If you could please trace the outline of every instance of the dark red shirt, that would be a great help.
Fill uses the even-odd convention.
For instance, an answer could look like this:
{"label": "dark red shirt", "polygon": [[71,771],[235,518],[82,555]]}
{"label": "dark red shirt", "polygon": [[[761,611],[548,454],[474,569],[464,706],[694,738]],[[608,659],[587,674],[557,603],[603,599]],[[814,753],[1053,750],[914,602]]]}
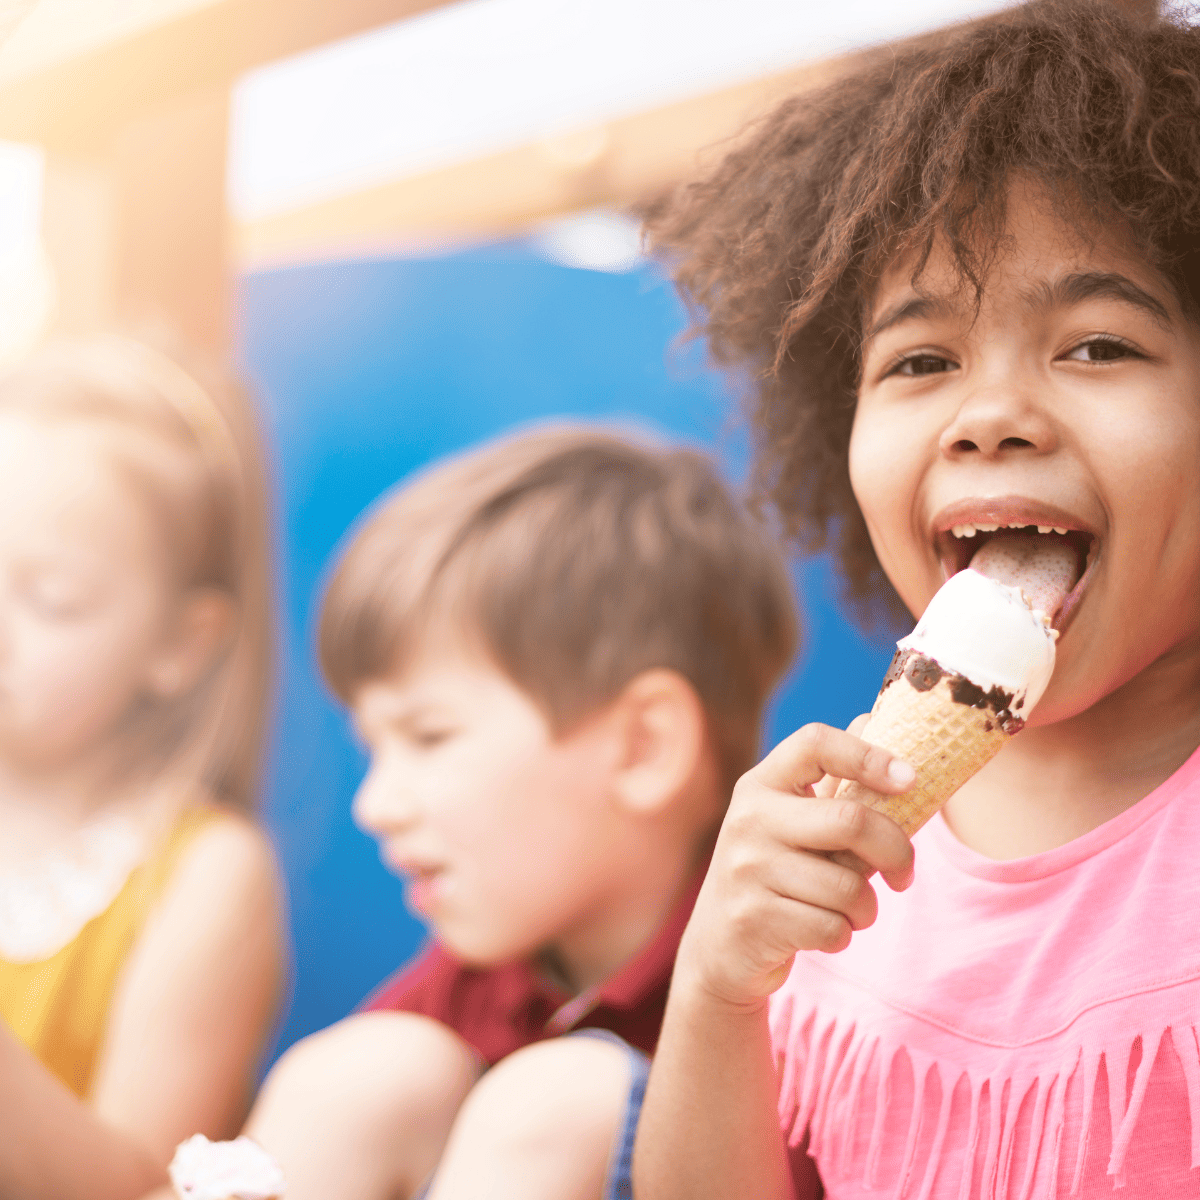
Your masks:
{"label": "dark red shirt", "polygon": [[657,1042],[676,952],[705,873],[701,871],[651,942],[603,982],[574,997],[544,977],[530,960],[483,969],[462,963],[434,940],[416,962],[403,968],[363,1003],[363,1011],[392,1010],[418,1013],[441,1021],[474,1047],[489,1065],[527,1045],[581,1028],[597,1028],[612,1031],[631,1045],[652,1055]]}

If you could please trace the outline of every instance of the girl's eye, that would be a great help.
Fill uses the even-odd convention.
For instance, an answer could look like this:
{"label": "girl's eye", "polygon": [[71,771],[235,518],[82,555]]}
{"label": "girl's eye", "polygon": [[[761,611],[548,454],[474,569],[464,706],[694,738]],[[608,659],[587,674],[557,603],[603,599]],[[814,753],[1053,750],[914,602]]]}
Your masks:
{"label": "girl's eye", "polygon": [[1133,345],[1120,338],[1110,335],[1092,337],[1078,344],[1063,356],[1067,360],[1071,361],[1095,363],[1112,362],[1127,358],[1141,358],[1145,357]]}
{"label": "girl's eye", "polygon": [[915,353],[901,359],[888,371],[886,375],[922,376],[948,372],[957,369],[957,364],[941,356],[928,353]]}
{"label": "girl's eye", "polygon": [[23,590],[26,603],[33,612],[40,616],[57,620],[63,620],[82,615],[86,609],[86,605],[80,596],[70,590],[45,582],[31,582]]}
{"label": "girl's eye", "polygon": [[453,735],[452,730],[439,728],[419,728],[413,730],[410,735],[412,743],[420,749],[433,749],[450,739]]}

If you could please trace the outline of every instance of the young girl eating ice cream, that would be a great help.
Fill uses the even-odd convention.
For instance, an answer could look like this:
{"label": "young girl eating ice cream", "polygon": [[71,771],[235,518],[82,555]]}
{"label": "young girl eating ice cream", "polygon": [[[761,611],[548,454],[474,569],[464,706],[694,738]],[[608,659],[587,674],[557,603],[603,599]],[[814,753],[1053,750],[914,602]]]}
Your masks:
{"label": "young girl eating ice cream", "polygon": [[[1038,4],[889,54],[826,91],[787,101],[705,178],[652,214],[651,239],[675,265],[718,359],[753,380],[760,479],[802,547],[835,544],[851,597],[921,614],[949,575],[999,559],[1069,564],[1064,585],[1049,591],[1057,661],[1044,694],[1019,731],[910,842],[888,817],[833,794],[840,779],[893,795],[912,785],[912,767],[849,732],[812,724],[790,737],[739,783],[682,945],[638,1136],[634,1189],[639,1199],[794,1196],[935,1198],[1200,1194],[1200,927],[1194,918],[1194,865],[1200,848],[1200,30],[1180,17],[1137,23],[1103,4]],[[849,852],[881,874],[884,885],[832,860]]]}
{"label": "young girl eating ice cream", "polygon": [[[238,1129],[248,1103],[257,1059],[278,998],[282,950],[275,872],[267,842],[247,816],[253,802],[266,685],[267,611],[261,503],[245,415],[209,395],[173,362],[140,344],[113,339],[56,346],[0,379],[0,987],[0,1195],[73,1195],[75,1173],[97,1197],[119,1177],[154,1182],[181,1138],[200,1129],[217,1137]],[[51,1132],[73,1124],[94,1130],[55,1155]]]}

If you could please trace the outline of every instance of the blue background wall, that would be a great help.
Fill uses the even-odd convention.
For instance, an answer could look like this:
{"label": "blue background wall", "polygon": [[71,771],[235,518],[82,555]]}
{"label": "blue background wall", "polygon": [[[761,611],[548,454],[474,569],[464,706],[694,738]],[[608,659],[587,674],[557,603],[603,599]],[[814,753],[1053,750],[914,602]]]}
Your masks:
{"label": "blue background wall", "polygon": [[[321,585],[335,547],[353,521],[389,486],[432,459],[520,424],[555,416],[632,418],[714,451],[735,480],[744,474],[745,451],[719,378],[704,368],[699,350],[670,349],[685,320],[669,286],[648,269],[622,275],[559,267],[516,242],[435,259],[333,264],[249,275],[240,284],[241,359],[258,395],[273,465],[283,656],[265,814],[281,855],[290,895],[296,967],[294,998],[276,1050],[344,1015],[418,948],[425,932],[403,907],[401,886],[380,865],[373,843],[351,824],[348,806],[365,764],[340,711],[320,682],[312,650]],[[824,560],[797,568],[804,629],[802,655],[771,709],[767,745],[809,719],[844,724],[870,704],[893,647],[884,639],[866,640],[846,622],[837,605],[837,585]]]}

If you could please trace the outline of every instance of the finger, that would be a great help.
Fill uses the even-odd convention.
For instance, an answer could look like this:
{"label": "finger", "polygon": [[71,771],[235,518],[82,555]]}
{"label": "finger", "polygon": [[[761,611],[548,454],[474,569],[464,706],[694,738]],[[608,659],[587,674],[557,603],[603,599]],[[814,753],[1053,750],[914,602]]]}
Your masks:
{"label": "finger", "polygon": [[776,856],[764,874],[764,884],[778,895],[841,915],[853,930],[868,928],[876,919],[878,908],[875,892],[862,874],[821,855],[807,853]]}
{"label": "finger", "polygon": [[895,890],[902,890],[912,881],[913,853],[911,841],[894,821],[885,815],[847,798],[802,797],[794,804],[766,788],[754,807],[764,836],[790,849],[830,854],[841,851],[849,851],[873,870],[878,870]]}
{"label": "finger", "polygon": [[863,713],[854,718],[847,728],[847,732],[855,736],[861,736],[863,731],[870,719],[870,713]]}
{"label": "finger", "polygon": [[[877,870],[848,849],[832,852],[829,856],[831,860],[856,872],[866,879],[870,879]],[[911,860],[909,866],[901,871],[879,872],[893,891],[904,891],[913,883],[915,876],[915,862]]]}
{"label": "finger", "polygon": [[776,790],[805,794],[826,775],[858,781],[873,790],[889,794],[903,792],[915,779],[913,768],[882,747],[875,746],[848,732],[816,723],[805,726],[782,741],[751,773],[762,784]]}
{"label": "finger", "polygon": [[849,945],[854,931],[849,921],[842,914],[803,902],[781,898],[776,923],[780,931],[797,950],[809,951],[816,950],[828,953],[838,953]]}
{"label": "finger", "polygon": [[[813,787],[814,795],[830,797],[834,795],[840,780],[837,776],[827,774]],[[857,715],[847,728],[847,732],[855,736],[861,737],[862,732],[870,718],[870,713]]]}
{"label": "finger", "polygon": [[719,976],[729,971],[755,981],[776,973],[785,963],[789,966],[797,951],[820,949],[837,950],[849,944],[853,930],[844,915],[763,888],[753,895],[723,906],[722,914],[727,925],[727,936],[721,938],[719,945],[704,948],[717,959],[707,972]]}

